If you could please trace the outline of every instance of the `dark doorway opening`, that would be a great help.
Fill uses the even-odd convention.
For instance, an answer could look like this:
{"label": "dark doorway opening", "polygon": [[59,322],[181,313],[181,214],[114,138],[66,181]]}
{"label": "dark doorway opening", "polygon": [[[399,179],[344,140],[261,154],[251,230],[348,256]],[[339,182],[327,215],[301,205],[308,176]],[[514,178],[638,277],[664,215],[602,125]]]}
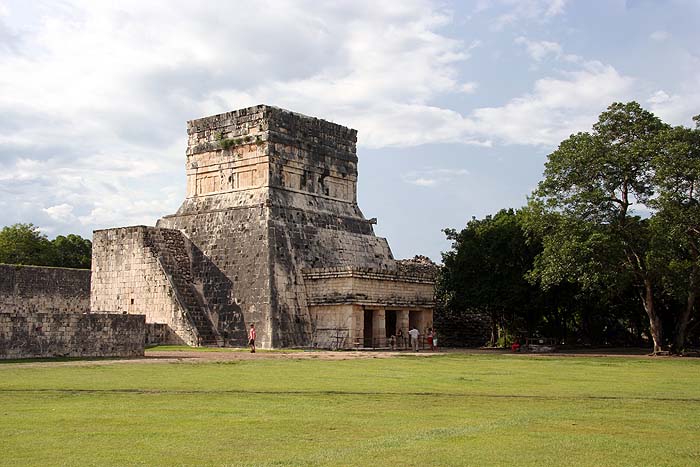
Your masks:
{"label": "dark doorway opening", "polygon": [[392,310],[385,310],[385,325],[386,337],[389,338],[396,333],[397,315],[396,311]]}
{"label": "dark doorway opening", "polygon": [[414,328],[418,329],[419,323],[419,315],[420,311],[409,311],[409,330]]}
{"label": "dark doorway opening", "polygon": [[364,310],[364,316],[363,339],[364,340],[363,345],[365,347],[373,347],[373,310]]}

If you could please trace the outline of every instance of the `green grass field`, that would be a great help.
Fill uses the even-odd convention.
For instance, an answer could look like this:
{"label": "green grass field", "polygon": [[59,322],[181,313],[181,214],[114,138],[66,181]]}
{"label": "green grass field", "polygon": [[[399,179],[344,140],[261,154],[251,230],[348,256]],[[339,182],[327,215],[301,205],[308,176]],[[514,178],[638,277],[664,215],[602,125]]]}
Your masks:
{"label": "green grass field", "polygon": [[397,358],[332,361],[317,359],[267,359],[209,363],[37,365],[0,364],[0,465],[251,465],[430,466],[700,466],[700,359],[534,357],[449,354],[429,358],[402,356]]}

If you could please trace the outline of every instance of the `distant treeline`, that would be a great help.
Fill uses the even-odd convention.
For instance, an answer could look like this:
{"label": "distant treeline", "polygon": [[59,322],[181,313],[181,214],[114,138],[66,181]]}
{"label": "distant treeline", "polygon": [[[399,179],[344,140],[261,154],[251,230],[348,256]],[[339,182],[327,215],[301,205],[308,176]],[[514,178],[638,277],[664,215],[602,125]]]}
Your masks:
{"label": "distant treeline", "polygon": [[91,257],[92,245],[91,241],[78,235],[70,234],[66,236],[59,235],[51,241],[32,224],[20,223],[4,227],[0,232],[0,263],[27,265],[47,266],[89,269],[91,265]]}
{"label": "distant treeline", "polygon": [[522,210],[504,210],[483,219],[473,218],[462,231],[444,230],[453,248],[442,255],[444,264],[438,286],[439,316],[444,323],[465,313],[487,313],[491,318],[492,344],[506,344],[525,335],[556,338],[569,344],[650,345],[656,353],[669,350],[680,354],[690,346],[700,346],[700,318],[696,310],[700,289],[700,116],[695,117],[696,128],[670,127],[634,102],[612,104],[599,118],[592,131],[571,135],[547,159],[543,179]]}

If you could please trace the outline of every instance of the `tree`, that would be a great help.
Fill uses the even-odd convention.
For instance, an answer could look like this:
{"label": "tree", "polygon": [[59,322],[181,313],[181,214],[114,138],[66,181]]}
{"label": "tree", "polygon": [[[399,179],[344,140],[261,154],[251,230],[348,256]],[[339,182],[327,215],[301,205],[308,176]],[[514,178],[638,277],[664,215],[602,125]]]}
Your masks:
{"label": "tree", "polygon": [[54,265],[63,267],[89,269],[91,264],[91,254],[92,246],[91,241],[70,233],[68,236],[58,236],[51,241],[52,245],[54,258],[53,259]]}
{"label": "tree", "polygon": [[438,286],[438,295],[444,298],[446,309],[463,313],[470,310],[488,314],[491,319],[491,344],[495,345],[498,338],[498,327],[512,326],[519,321],[529,321],[530,309],[536,302],[531,295],[537,290],[526,281],[525,274],[530,268],[538,249],[529,244],[513,209],[499,211],[495,216],[488,216],[482,220],[472,219],[462,231],[458,232],[453,229],[444,229],[447,238],[453,242],[452,249],[443,254],[443,267]]}
{"label": "tree", "polygon": [[659,287],[657,271],[649,266],[652,234],[648,220],[633,215],[630,208],[636,203],[647,203],[654,195],[654,170],[652,162],[658,148],[659,136],[667,127],[660,119],[643,109],[635,101],[626,104],[614,103],[600,116],[591,133],[579,133],[562,142],[548,158],[545,168],[544,179],[538,186],[533,203],[538,203],[544,213],[556,214],[544,241],[544,249],[537,262],[536,274],[550,283],[567,279],[575,280],[587,288],[600,287],[615,283],[617,278],[625,280],[632,278],[639,288],[641,302],[648,317],[655,352],[661,351],[663,343],[663,328],[659,311],[655,305],[655,289]]}
{"label": "tree", "polygon": [[39,231],[37,227],[30,223],[26,224],[20,223],[5,227],[0,232],[0,263],[31,265],[52,265],[51,250],[51,244],[46,236]]}
{"label": "tree", "polygon": [[665,286],[669,294],[685,302],[682,310],[676,317],[673,347],[678,352],[682,351],[686,340],[688,327],[700,293],[700,196],[698,192],[700,188],[700,116],[695,116],[696,128],[675,127],[667,130],[660,135],[659,151],[654,159],[654,181],[658,188],[658,196],[649,203],[659,211],[653,218],[660,237],[666,240],[665,257],[660,258],[659,264],[665,268]]}
{"label": "tree", "polygon": [[51,241],[32,224],[25,224],[20,223],[5,227],[0,232],[0,263],[12,264],[82,268],[89,269],[91,264],[91,253],[92,245],[90,241],[77,235],[59,236]]}

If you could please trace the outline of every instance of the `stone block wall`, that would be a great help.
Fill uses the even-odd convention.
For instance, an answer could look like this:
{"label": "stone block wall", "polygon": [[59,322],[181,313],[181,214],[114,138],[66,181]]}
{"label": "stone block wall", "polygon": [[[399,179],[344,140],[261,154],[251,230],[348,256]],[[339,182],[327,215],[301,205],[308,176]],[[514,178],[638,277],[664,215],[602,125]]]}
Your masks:
{"label": "stone block wall", "polygon": [[440,312],[436,312],[434,318],[434,324],[439,337],[440,346],[455,347],[481,347],[487,344],[490,339],[491,331],[491,322],[490,318],[487,314],[475,313],[459,313],[449,314],[442,310]]}
{"label": "stone block wall", "polygon": [[369,306],[415,308],[432,308],[434,301],[434,282],[430,276],[409,276],[387,271],[370,269],[338,268],[320,268],[304,270],[304,281],[306,289],[308,303],[314,305],[353,303]]}
{"label": "stone block wall", "polygon": [[161,323],[145,323],[145,345],[186,345],[185,341],[172,330],[167,324]]}
{"label": "stone block wall", "polygon": [[1,312],[0,317],[0,359],[40,358],[49,357],[132,357],[144,355],[145,322],[144,316],[139,315],[92,314],[55,312],[47,313],[28,312],[12,313]]}
{"label": "stone block wall", "polygon": [[158,229],[152,227],[136,226],[114,229],[94,231],[93,238],[91,309],[93,313],[123,313],[145,315],[146,322],[166,324],[189,345],[198,345],[198,335],[190,322],[186,319],[184,310],[179,302],[171,280],[165,273],[158,252],[148,244],[148,236]]}
{"label": "stone block wall", "polygon": [[356,203],[357,163],[356,149],[357,131],[319,119],[305,116],[271,106],[259,105],[188,122],[187,177],[187,196],[192,197],[268,186]]}
{"label": "stone block wall", "polygon": [[16,312],[20,313],[37,312],[88,312],[90,308],[90,270],[0,264],[0,312]]}
{"label": "stone block wall", "polygon": [[192,244],[193,252],[193,277],[208,302],[209,308],[220,316],[228,316],[228,324],[218,327],[225,328],[226,340],[230,345],[246,345],[246,330],[251,323],[255,323],[261,347],[271,347],[271,317],[272,313],[271,300],[269,233],[265,208],[260,205],[229,207],[230,197],[206,197],[186,201],[178,214],[160,219],[157,226],[181,230]]}
{"label": "stone block wall", "polygon": [[344,349],[357,347],[356,342],[362,335],[363,317],[364,310],[362,306],[347,304],[345,305],[332,305],[310,306],[310,310],[313,324],[312,331],[312,347],[328,349]]}

